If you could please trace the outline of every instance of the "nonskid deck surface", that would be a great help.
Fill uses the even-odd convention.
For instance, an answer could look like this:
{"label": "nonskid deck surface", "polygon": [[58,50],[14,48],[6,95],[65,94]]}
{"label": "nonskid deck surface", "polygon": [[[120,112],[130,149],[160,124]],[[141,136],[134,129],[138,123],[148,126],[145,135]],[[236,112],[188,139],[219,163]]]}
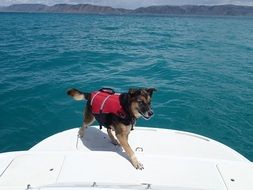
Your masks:
{"label": "nonskid deck surface", "polygon": [[253,170],[253,164],[238,153],[224,145],[205,137],[190,133],[170,130],[150,128],[135,128],[130,135],[130,143],[140,161],[144,164],[145,169],[140,171],[133,168],[121,147],[112,145],[104,129],[100,131],[96,125],[87,129],[84,138],[81,139],[77,138],[78,129],[76,128],[59,133],[48,138],[36,145],[28,151],[6,153],[0,155],[0,189],[26,189],[29,184],[32,188],[46,186],[48,187],[40,189],[54,189],[63,187],[76,188],[89,188],[93,186],[94,188],[117,189],[144,189],[148,188],[157,189],[192,190],[217,190],[236,190],[240,189],[247,190],[252,188]]}

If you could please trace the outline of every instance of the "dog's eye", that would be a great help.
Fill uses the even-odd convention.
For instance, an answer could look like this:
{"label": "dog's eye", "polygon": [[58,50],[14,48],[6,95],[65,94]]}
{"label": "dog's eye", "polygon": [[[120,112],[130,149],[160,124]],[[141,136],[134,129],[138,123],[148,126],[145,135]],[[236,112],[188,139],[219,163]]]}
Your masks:
{"label": "dog's eye", "polygon": [[142,105],[146,103],[142,100],[140,99],[137,100],[138,104]]}

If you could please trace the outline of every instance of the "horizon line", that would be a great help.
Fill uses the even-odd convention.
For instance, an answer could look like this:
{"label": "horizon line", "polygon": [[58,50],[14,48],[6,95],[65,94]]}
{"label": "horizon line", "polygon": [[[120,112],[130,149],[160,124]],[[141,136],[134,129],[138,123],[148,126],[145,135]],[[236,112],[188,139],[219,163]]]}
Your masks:
{"label": "horizon line", "polygon": [[100,5],[88,3],[58,3],[50,5],[42,3],[15,3],[6,6],[2,5],[0,5],[0,7],[9,7],[15,5],[44,5],[50,7],[57,5],[89,5],[93,6],[108,7],[115,9],[135,10],[141,8],[156,7],[171,6],[175,7],[192,6],[204,6],[208,7],[219,6],[229,6],[246,7],[253,7],[253,5],[245,5],[227,4],[215,4],[211,5],[201,4],[191,4],[173,5],[166,4],[162,5],[157,5],[143,6],[135,8],[130,8],[114,7],[107,5]]}

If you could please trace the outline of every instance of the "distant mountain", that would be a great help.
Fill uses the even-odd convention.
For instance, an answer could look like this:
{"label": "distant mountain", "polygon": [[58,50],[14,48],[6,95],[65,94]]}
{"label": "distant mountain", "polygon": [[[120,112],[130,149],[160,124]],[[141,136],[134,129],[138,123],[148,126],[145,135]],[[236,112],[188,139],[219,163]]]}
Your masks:
{"label": "distant mountain", "polygon": [[113,8],[108,6],[98,6],[87,4],[79,4],[75,5],[67,4],[58,4],[51,6],[49,6],[41,4],[16,4],[0,9],[0,11],[5,12],[43,12],[62,13],[86,13],[105,14],[121,14],[129,12],[131,10]]}
{"label": "distant mountain", "polygon": [[185,5],[183,6],[171,6],[167,5],[163,6],[156,6],[144,7],[138,8],[134,10],[130,10],[118,8],[114,8],[107,6],[99,6],[87,4],[79,4],[75,5],[67,4],[58,4],[51,6],[40,4],[15,4],[7,7],[0,7],[0,12],[41,12],[64,13],[84,13],[91,14],[89,13],[96,14],[153,14],[176,15],[220,15],[243,16],[253,16],[253,7],[251,6],[222,5],[212,6]]}
{"label": "distant mountain", "polygon": [[10,12],[41,12],[46,11],[46,10],[48,6],[41,4],[14,4],[12,5],[11,5],[7,7],[2,7],[2,11],[0,8],[1,11]]}
{"label": "distant mountain", "polygon": [[133,13],[140,14],[165,14],[186,15],[224,15],[239,16],[246,15],[248,16],[253,15],[253,7],[249,6],[245,6],[227,5],[207,6],[187,5],[183,5],[185,6],[156,6],[144,7],[133,10]]}
{"label": "distant mountain", "polygon": [[119,14],[129,12],[128,10],[124,9],[118,9],[107,6],[98,6],[87,4],[79,4],[75,5],[65,4],[57,4],[53,6],[47,8],[47,12],[56,12],[73,13],[90,13],[107,14]]}

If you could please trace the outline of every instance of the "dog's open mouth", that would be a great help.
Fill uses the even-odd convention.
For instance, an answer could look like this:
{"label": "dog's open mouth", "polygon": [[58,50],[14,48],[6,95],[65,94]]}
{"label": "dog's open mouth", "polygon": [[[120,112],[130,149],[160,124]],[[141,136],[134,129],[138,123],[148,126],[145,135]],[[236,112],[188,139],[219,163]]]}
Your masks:
{"label": "dog's open mouth", "polygon": [[144,119],[149,120],[154,114],[152,110],[150,110],[144,113],[139,110],[138,111]]}

